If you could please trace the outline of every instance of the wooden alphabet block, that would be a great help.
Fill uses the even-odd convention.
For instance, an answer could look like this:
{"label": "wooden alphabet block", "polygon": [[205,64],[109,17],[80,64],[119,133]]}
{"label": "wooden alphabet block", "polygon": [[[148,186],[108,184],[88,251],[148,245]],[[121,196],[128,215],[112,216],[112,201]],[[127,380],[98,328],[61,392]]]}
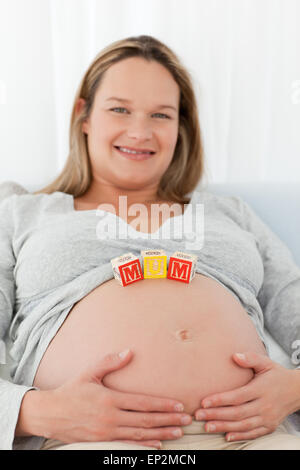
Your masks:
{"label": "wooden alphabet block", "polygon": [[168,279],[176,280],[181,282],[190,283],[195,275],[196,264],[198,256],[177,251],[170,257],[167,276]]}
{"label": "wooden alphabet block", "polygon": [[119,257],[112,259],[111,262],[115,279],[123,286],[126,286],[133,283],[143,279],[143,275],[141,265],[138,257],[131,253],[127,253]]}
{"label": "wooden alphabet block", "polygon": [[144,275],[144,279],[151,278],[166,278],[167,274],[167,256],[163,250],[145,250],[141,251],[142,261],[143,259]]}

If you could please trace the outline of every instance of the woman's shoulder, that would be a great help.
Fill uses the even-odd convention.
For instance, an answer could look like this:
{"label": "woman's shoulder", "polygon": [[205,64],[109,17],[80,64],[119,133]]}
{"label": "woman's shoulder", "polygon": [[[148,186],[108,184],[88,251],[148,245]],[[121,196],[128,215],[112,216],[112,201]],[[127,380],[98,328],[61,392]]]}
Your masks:
{"label": "woman's shoulder", "polygon": [[42,212],[53,209],[61,211],[66,207],[70,207],[72,196],[66,193],[58,191],[49,194],[47,193],[39,193],[37,194],[26,191],[22,192],[7,192],[4,194],[0,192],[0,206],[2,209],[7,208],[16,212],[22,213],[29,212]]}
{"label": "woman's shoulder", "polygon": [[243,205],[243,200],[239,196],[232,194],[233,195],[228,194],[224,194],[216,192],[208,187],[204,186],[203,187],[199,186],[193,193],[192,200],[199,202],[208,203],[224,207],[226,206],[234,208],[240,210],[241,203]]}
{"label": "woman's shoulder", "polygon": [[0,202],[10,196],[15,195],[25,194],[29,192],[24,188],[24,187],[17,183],[13,181],[6,181],[1,183],[0,184]]}
{"label": "woman's shoulder", "polygon": [[221,214],[229,217],[239,223],[241,223],[243,219],[244,209],[244,202],[241,197],[235,195],[225,194],[219,193],[206,187],[197,188],[193,195],[192,199],[194,203],[199,204],[203,204],[205,213],[211,215],[215,214],[217,216]]}

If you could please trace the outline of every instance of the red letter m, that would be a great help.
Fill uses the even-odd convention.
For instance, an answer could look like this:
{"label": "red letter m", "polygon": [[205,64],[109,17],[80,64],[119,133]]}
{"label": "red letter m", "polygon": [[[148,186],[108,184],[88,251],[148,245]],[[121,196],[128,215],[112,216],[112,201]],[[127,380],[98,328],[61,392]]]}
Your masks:
{"label": "red letter m", "polygon": [[173,263],[173,265],[172,276],[183,279],[187,279],[187,271],[189,267],[188,263],[180,262],[174,260]]}
{"label": "red letter m", "polygon": [[126,283],[132,282],[138,279],[139,278],[141,278],[141,276],[138,264],[137,262],[132,263],[134,264],[130,264],[126,266],[122,267],[122,270],[126,280]]}

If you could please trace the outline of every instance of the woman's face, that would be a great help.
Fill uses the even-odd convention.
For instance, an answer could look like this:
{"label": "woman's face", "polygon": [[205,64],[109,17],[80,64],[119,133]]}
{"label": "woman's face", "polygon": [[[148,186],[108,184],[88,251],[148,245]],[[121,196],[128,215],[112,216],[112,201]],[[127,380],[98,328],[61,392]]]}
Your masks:
{"label": "woman's face", "polygon": [[[156,61],[148,62],[142,58],[133,57],[121,61],[111,66],[107,71],[97,91],[89,118],[83,125],[83,130],[88,136],[88,146],[91,164],[94,178],[100,182],[104,182],[122,189],[136,189],[157,188],[160,180],[172,160],[178,136],[180,91],[179,87],[168,70]],[[147,149],[156,152],[152,157],[142,161],[130,160],[117,150],[115,146],[133,149]]]}

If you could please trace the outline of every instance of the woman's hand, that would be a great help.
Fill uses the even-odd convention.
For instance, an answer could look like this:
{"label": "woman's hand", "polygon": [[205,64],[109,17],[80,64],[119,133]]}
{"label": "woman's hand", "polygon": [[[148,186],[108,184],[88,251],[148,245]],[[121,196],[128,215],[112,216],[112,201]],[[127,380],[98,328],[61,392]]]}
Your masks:
{"label": "woman's hand", "polygon": [[[132,358],[133,354],[131,350],[123,359],[117,354],[109,354],[100,361],[99,365],[53,390],[41,391],[29,391],[24,396],[38,394],[39,406],[25,407],[20,415],[19,427],[33,435],[37,435],[59,440],[65,443],[88,441],[118,441],[134,443],[146,446],[159,447],[160,439],[168,440],[177,438],[183,434],[181,428],[183,424],[180,419],[185,415],[174,407],[181,404],[175,400],[131,393],[120,392],[109,389],[102,384],[102,380],[106,374],[126,366]],[[181,434],[176,436],[172,433],[179,430]],[[26,427],[26,420],[31,425]],[[188,415],[190,424],[192,417]]]}
{"label": "woman's hand", "polygon": [[241,367],[254,369],[253,379],[246,385],[231,391],[211,395],[206,397],[201,402],[202,407],[195,412],[195,419],[209,421],[205,425],[206,432],[226,433],[226,441],[252,439],[273,432],[286,416],[300,408],[300,370],[291,370],[283,367],[264,355],[249,352],[244,354],[233,354],[234,361]]}

